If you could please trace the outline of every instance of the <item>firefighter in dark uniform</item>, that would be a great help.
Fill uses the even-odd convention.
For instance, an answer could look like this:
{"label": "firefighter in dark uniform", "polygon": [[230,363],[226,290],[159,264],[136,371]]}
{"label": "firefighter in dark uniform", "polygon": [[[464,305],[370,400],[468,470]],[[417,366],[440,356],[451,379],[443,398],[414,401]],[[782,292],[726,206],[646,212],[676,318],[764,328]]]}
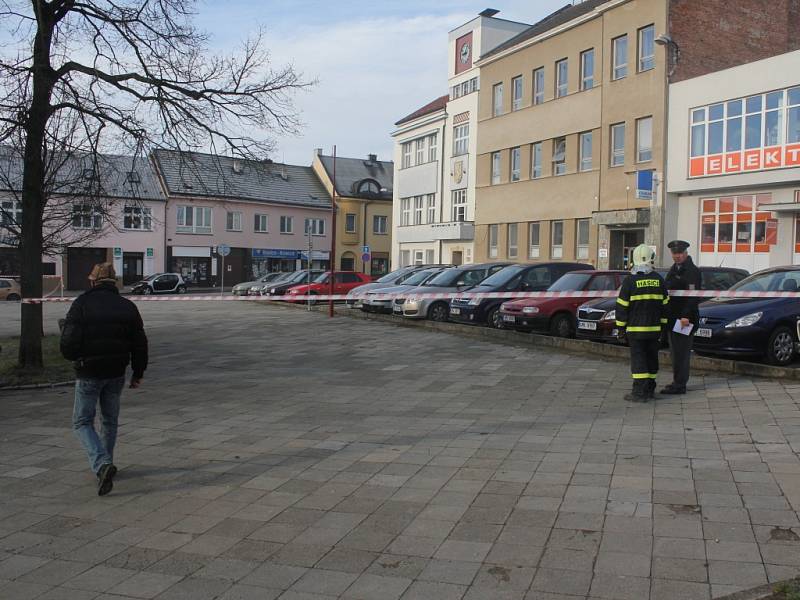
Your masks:
{"label": "firefighter in dark uniform", "polygon": [[[693,338],[699,322],[699,305],[702,298],[690,297],[672,297],[669,305],[667,329],[673,368],[673,382],[661,390],[661,394],[685,394],[690,371],[690,361]],[[702,279],[700,270],[695,266],[687,251],[690,243],[680,240],[674,240],[668,244],[674,263],[666,276],[665,281],[668,290],[702,290]],[[679,319],[683,328],[691,323],[693,327],[689,336],[673,331],[675,324]]]}
{"label": "firefighter in dark uniform", "polygon": [[616,325],[623,331],[629,342],[633,383],[632,392],[625,396],[625,400],[633,402],[644,402],[655,397],[656,379],[659,368],[658,356],[662,329],[667,322],[667,314],[666,309],[669,302],[669,297],[663,278],[652,269],[656,254],[649,246],[643,244],[634,248],[632,260],[634,266],[631,275],[626,278],[620,289],[616,307]]}

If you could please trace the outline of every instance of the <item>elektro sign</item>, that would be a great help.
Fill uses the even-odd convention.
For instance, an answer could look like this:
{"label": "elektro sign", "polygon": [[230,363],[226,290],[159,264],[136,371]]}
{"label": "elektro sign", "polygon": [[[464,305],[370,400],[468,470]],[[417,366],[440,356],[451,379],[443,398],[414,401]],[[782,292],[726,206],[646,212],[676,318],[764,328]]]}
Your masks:
{"label": "elektro sign", "polygon": [[800,86],[694,108],[690,112],[690,144],[689,177],[693,178],[768,170],[800,166]]}

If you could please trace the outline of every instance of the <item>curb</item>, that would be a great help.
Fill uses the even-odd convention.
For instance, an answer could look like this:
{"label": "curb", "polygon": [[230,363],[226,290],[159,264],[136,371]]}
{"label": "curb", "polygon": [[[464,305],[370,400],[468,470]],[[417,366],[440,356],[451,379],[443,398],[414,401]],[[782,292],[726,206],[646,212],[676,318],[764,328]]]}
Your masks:
{"label": "curb", "polygon": [[[338,314],[357,319],[378,321],[401,327],[413,327],[449,333],[469,338],[523,346],[533,346],[558,349],[569,353],[586,354],[627,361],[629,357],[629,347],[578,339],[558,338],[540,334],[532,334],[513,331],[492,329],[482,326],[472,326],[446,322],[442,323],[425,320],[413,320],[377,313],[367,313],[357,309],[344,308],[336,311]],[[691,361],[692,370],[705,372],[768,378],[774,379],[800,380],[800,368],[788,368],[734,360],[693,355]],[[661,351],[659,358],[662,365],[671,365],[671,358],[668,351]]]}
{"label": "curb", "polygon": [[18,386],[0,386],[0,391],[16,391],[37,389],[52,388],[71,386],[75,384],[75,379],[70,381],[66,381],[49,383],[33,384]]}

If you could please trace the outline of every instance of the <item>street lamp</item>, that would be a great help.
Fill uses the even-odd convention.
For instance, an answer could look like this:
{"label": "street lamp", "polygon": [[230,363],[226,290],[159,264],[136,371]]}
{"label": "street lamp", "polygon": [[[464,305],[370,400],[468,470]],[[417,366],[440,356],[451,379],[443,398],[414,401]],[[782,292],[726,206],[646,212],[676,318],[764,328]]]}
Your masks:
{"label": "street lamp", "polygon": [[669,69],[668,77],[672,77],[677,66],[680,56],[680,47],[669,35],[663,34],[655,38],[655,43],[661,46],[672,48],[672,56],[671,65]]}

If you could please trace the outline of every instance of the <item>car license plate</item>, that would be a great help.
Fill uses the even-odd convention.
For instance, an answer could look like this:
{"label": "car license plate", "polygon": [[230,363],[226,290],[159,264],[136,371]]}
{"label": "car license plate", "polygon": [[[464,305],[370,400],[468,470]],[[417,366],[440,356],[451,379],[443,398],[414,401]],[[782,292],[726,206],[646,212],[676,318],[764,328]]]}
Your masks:
{"label": "car license plate", "polygon": [[460,308],[451,308],[450,310],[450,314],[456,315],[460,315],[461,313]]}
{"label": "car license plate", "polygon": [[712,330],[708,328],[699,328],[696,332],[696,337],[711,338],[712,336]]}
{"label": "car license plate", "polygon": [[578,329],[596,331],[597,329],[597,323],[592,321],[578,321]]}
{"label": "car license plate", "polygon": [[396,305],[394,306],[393,307],[393,312],[396,313],[402,313],[403,311],[402,305]]}
{"label": "car license plate", "polygon": [[516,322],[516,317],[513,315],[503,315],[503,321],[512,323]]}

